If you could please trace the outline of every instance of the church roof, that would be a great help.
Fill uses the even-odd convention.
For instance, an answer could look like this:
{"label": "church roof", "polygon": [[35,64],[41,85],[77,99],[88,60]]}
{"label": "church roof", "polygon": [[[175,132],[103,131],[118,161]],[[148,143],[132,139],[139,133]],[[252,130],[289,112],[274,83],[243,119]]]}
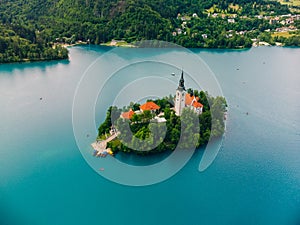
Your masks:
{"label": "church roof", "polygon": [[194,96],[192,96],[188,93],[186,93],[185,100],[185,104],[187,105],[191,105],[194,99]]}
{"label": "church roof", "polygon": [[190,106],[191,105],[196,108],[202,108],[203,106],[202,104],[198,102],[199,98],[197,96],[195,99],[195,96],[192,96],[188,93],[186,93],[185,100],[185,104]]}
{"label": "church roof", "polygon": [[140,109],[144,111],[147,110],[156,110],[161,108],[156,104],[153,102],[146,102],[146,103],[140,106]]}
{"label": "church roof", "polygon": [[193,106],[196,108],[202,108],[204,106],[202,104],[196,101],[193,103]]}
{"label": "church roof", "polygon": [[180,90],[185,90],[184,82],[183,71],[182,71],[181,75],[181,79],[179,81],[179,85],[177,89]]}

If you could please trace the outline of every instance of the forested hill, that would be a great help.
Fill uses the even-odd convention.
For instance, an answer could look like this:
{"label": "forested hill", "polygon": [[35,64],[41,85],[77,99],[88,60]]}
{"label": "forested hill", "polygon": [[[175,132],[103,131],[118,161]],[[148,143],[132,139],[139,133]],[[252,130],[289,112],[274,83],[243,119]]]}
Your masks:
{"label": "forested hill", "polygon": [[[274,28],[265,20],[254,19],[254,15],[280,15],[290,13],[288,7],[277,2],[260,0],[210,0],[204,1],[198,0],[99,0],[0,0],[0,20],[2,24],[0,30],[0,62],[7,53],[7,48],[13,49],[12,45],[27,46],[27,48],[35,48],[39,50],[32,52],[31,56],[49,58],[59,56],[63,58],[66,54],[59,49],[49,57],[45,50],[53,49],[52,42],[73,43],[79,40],[95,44],[104,43],[113,39],[121,39],[129,42],[146,39],[156,39],[174,42],[187,47],[206,47],[221,48],[250,47],[252,43],[250,39],[254,35],[233,35],[228,37],[227,31],[233,30],[242,31],[246,30],[259,31]],[[28,58],[19,54],[15,56],[17,61],[20,57]],[[231,18],[235,18],[234,22],[227,22]],[[236,18],[238,16],[244,19]]]}

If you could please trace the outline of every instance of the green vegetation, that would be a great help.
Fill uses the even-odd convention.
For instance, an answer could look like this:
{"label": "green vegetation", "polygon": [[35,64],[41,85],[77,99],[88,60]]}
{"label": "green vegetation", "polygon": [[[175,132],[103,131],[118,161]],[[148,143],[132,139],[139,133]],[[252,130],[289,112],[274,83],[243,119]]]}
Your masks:
{"label": "green vegetation", "polygon": [[274,32],[271,36],[273,37],[271,38],[280,37],[289,38],[294,35],[290,32]]}
{"label": "green vegetation", "polygon": [[299,48],[300,44],[300,35],[292,35],[289,37],[275,36],[274,41],[282,43],[286,46],[298,46]]}
{"label": "green vegetation", "polygon": [[54,45],[47,43],[40,38],[35,32],[35,31],[22,26],[14,25],[0,25],[0,63],[17,62],[44,60],[64,59],[68,58],[68,50],[58,45]]}
{"label": "green vegetation", "polygon": [[276,41],[274,42],[278,42],[282,43],[287,46],[300,46],[300,31],[297,31],[293,32],[276,32],[272,34],[271,39],[272,40]]}
{"label": "green vegetation", "polygon": [[[249,48],[257,37],[268,30],[272,33],[278,29],[287,25],[280,23],[283,18],[275,23],[268,21],[276,16],[290,13],[290,8],[298,7],[298,0],[290,0],[294,4],[281,4],[277,1],[261,0],[209,0],[205,1],[191,0],[142,0],[136,1],[112,0],[2,0],[0,6],[0,62],[10,62],[34,60],[46,60],[67,58],[67,51],[59,47],[55,47],[57,43],[64,44],[74,44],[78,42],[96,44],[104,44],[109,42],[113,39],[121,41],[116,45],[123,46],[134,41],[147,40],[161,40],[176,43],[185,47],[224,48]],[[289,37],[281,40],[287,45],[298,45],[297,37]],[[300,29],[299,20],[292,24],[296,29]],[[264,18],[257,17],[262,15]]]}
{"label": "green vegetation", "polygon": [[[160,99],[153,101],[160,106],[159,111],[153,114],[149,111],[145,111],[140,114],[134,114],[130,121],[120,118],[121,110],[111,106],[108,110],[106,119],[99,127],[98,139],[105,139],[105,135],[109,133],[112,125],[111,121],[115,121],[114,126],[120,133],[118,138],[108,143],[107,147],[111,148],[114,153],[120,151],[128,153],[134,153],[142,155],[166,151],[173,151],[177,147],[181,149],[185,149],[202,146],[208,143],[210,138],[216,138],[222,136],[225,128],[224,117],[226,110],[226,100],[222,97],[212,97],[202,91],[190,90],[192,94],[199,97],[203,105],[203,113],[198,115],[189,108],[185,108],[181,116],[179,118],[171,108],[170,97]],[[152,119],[163,111],[166,123],[154,122]],[[131,105],[136,107],[139,105],[131,103]],[[182,138],[180,142],[180,137]]]}
{"label": "green vegetation", "polygon": [[300,10],[300,0],[279,0],[277,1],[284,5],[288,5],[291,10],[292,11],[299,12]]}

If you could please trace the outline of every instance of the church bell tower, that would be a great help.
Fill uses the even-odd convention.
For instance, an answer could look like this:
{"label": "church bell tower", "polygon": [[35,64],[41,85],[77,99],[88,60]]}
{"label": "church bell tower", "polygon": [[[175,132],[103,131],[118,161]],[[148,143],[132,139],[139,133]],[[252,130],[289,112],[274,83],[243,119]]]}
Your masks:
{"label": "church bell tower", "polygon": [[181,78],[179,82],[179,85],[177,89],[176,88],[175,105],[175,112],[177,116],[181,116],[183,110],[185,106],[185,98],[186,92],[184,84],[183,72],[182,70]]}

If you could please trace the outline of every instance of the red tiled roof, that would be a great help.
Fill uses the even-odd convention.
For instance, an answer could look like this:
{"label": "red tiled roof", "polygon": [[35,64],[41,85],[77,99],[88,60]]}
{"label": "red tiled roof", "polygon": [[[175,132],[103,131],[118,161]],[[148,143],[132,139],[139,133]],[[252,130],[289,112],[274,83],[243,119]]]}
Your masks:
{"label": "red tiled roof", "polygon": [[140,106],[140,109],[144,111],[147,110],[156,110],[161,108],[156,104],[153,102],[146,102],[146,103]]}
{"label": "red tiled roof", "polygon": [[135,113],[131,110],[127,112],[125,112],[121,114],[122,118],[127,119],[131,119],[134,114]]}
{"label": "red tiled roof", "polygon": [[194,107],[197,108],[202,108],[204,106],[200,103],[195,101],[193,104]]}
{"label": "red tiled roof", "polygon": [[188,93],[186,93],[185,100],[185,104],[187,105],[191,105],[192,101],[194,100],[194,96],[192,96]]}
{"label": "red tiled roof", "polygon": [[[202,104],[198,102],[199,98],[200,97],[196,97],[196,101],[194,101],[195,97],[190,95],[188,92],[185,97],[185,104],[187,105],[191,105],[191,104],[194,106],[192,107],[198,108],[202,108],[203,106]],[[191,103],[193,102],[193,104]]]}

